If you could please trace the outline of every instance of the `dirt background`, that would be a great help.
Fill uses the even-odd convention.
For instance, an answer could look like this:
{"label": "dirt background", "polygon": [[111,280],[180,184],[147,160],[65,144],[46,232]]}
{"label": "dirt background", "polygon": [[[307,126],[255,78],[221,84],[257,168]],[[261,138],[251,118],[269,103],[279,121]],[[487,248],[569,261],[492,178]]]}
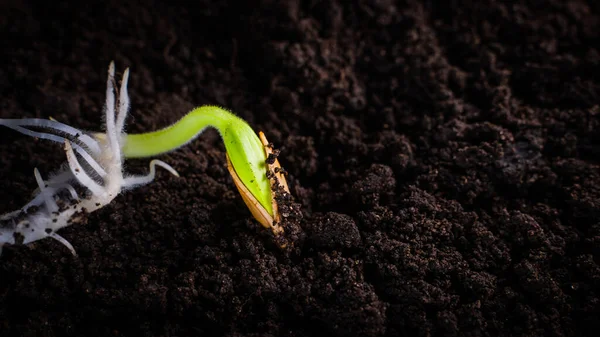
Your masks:
{"label": "dirt background", "polygon": [[[90,215],[86,224],[60,230],[81,255],[74,259],[65,247],[50,238],[28,246],[6,246],[0,261],[0,336],[317,336],[574,336],[595,335],[600,330],[600,107],[600,1],[531,1],[516,5],[484,1],[399,2],[387,1],[251,1],[177,3],[114,1],[72,3],[4,1],[0,3],[0,117],[51,117],[83,129],[99,130],[108,63],[114,59],[119,73],[131,66],[130,92],[133,109],[127,127],[130,132],[152,131],[177,120],[196,105],[217,104],[231,109],[267,136],[281,151],[280,163],[287,169],[294,201],[286,226],[298,229],[294,250],[282,252],[246,209],[226,169],[224,147],[212,129],[180,151],[159,157],[179,170],[179,180],[161,170],[155,183],[119,196],[110,206]],[[0,132],[0,213],[24,206],[35,186],[34,166],[46,175],[66,159],[59,145],[29,139],[6,128]],[[149,159],[128,161],[127,172],[145,173]]]}

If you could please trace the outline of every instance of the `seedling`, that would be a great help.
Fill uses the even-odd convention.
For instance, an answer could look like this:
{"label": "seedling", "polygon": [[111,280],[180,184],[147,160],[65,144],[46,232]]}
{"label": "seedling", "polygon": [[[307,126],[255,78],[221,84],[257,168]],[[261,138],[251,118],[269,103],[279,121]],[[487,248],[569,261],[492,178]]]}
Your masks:
{"label": "seedling", "polygon": [[259,132],[259,137],[252,129],[247,122],[225,109],[215,106],[204,106],[194,109],[174,124],[158,131],[139,134],[129,134],[125,136],[122,152],[126,158],[135,158],[153,156],[175,150],[189,143],[209,127],[215,128],[219,133],[225,145],[226,151],[227,167],[243,200],[257,221],[277,235],[282,234],[283,230],[280,224],[280,216],[273,190],[279,185],[289,194],[289,189],[282,169],[274,153],[263,132]]}
{"label": "seedling", "polygon": [[[150,161],[150,173],[144,176],[125,175],[123,168],[123,144],[126,139],[123,130],[130,103],[127,91],[129,68],[124,71],[120,87],[119,97],[115,98],[116,87],[114,63],[110,63],[108,73],[106,101],[103,111],[105,115],[105,134],[89,133],[54,120],[36,119],[0,119],[0,124],[27,135],[64,144],[67,159],[67,163],[45,182],[37,168],[33,170],[39,188],[34,192],[35,197],[26,205],[20,209],[0,216],[0,255],[4,244],[26,244],[49,237],[55,239],[67,247],[73,255],[77,255],[75,250],[69,242],[57,233],[59,229],[81,221],[86,213],[91,213],[107,205],[117,197],[123,190],[130,189],[150,183],[155,177],[155,166],[161,166],[177,177],[178,173],[170,166],[159,160]],[[83,195],[79,196],[72,183],[78,183],[77,187],[83,190]]]}

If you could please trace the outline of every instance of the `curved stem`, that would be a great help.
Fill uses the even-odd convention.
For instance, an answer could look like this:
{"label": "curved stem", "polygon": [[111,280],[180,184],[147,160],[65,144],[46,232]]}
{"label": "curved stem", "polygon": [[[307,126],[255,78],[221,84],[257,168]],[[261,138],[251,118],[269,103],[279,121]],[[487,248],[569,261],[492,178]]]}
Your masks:
{"label": "curved stem", "polygon": [[172,125],[157,131],[139,134],[125,134],[122,155],[127,158],[137,158],[153,156],[172,151],[187,144],[196,138],[208,127],[214,128],[219,132],[234,168],[239,177],[266,210],[272,215],[273,213],[270,185],[267,175],[266,156],[262,143],[252,128],[242,119],[222,108],[215,106],[203,106],[194,109],[178,121]]}
{"label": "curved stem", "polygon": [[194,109],[174,124],[162,129],[156,131],[139,134],[127,134],[122,152],[125,157],[132,158],[138,158],[154,156],[168,152],[181,147],[198,137],[207,127],[214,127],[222,136],[222,130],[226,129],[229,120],[239,118],[216,106],[205,106]]}

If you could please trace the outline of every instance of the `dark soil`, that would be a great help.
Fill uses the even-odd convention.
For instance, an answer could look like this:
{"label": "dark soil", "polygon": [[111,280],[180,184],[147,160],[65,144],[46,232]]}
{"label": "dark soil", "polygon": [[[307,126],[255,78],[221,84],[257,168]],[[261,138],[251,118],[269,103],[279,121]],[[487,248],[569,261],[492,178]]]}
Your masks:
{"label": "dark soil", "polygon": [[[224,146],[212,129],[184,148],[160,158],[178,169],[181,179],[160,171],[156,182],[119,196],[111,205],[89,215],[87,223],[62,229],[59,233],[75,245],[79,258],[51,238],[28,246],[6,246],[0,261],[0,336],[259,336],[596,336],[600,325],[600,1],[534,1],[512,6],[489,1],[394,2],[390,1],[263,1],[128,2],[122,1],[72,3],[5,1],[0,5],[0,118],[51,117],[83,129],[100,130],[107,66],[114,59],[119,72],[131,66],[130,91],[132,103],[129,132],[152,131],[174,122],[195,106],[214,103],[231,109],[268,137],[280,151],[294,200],[285,226],[298,229],[292,250],[284,251],[250,215],[226,170]],[[5,128],[0,133],[0,214],[24,206],[36,186],[32,171],[37,166],[45,176],[66,159],[59,145],[29,138]],[[128,160],[127,172],[146,173],[149,159]]]}

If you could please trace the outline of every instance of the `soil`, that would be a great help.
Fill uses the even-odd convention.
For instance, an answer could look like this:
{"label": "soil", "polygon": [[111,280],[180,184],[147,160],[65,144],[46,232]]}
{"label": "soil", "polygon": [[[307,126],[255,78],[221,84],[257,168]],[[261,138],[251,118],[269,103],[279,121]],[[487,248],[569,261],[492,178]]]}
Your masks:
{"label": "soil", "polygon": [[[100,130],[107,66],[114,59],[118,73],[131,66],[129,89],[133,108],[126,128],[130,132],[152,131],[171,124],[197,105],[218,104],[233,111],[265,134],[280,152],[279,161],[286,170],[293,200],[283,200],[292,245],[285,251],[250,215],[227,172],[224,147],[216,131],[210,129],[186,147],[159,157],[179,170],[180,179],[160,170],[154,183],[120,195],[112,204],[87,216],[87,222],[60,230],[80,254],[76,259],[58,242],[47,238],[30,245],[5,246],[0,261],[0,336],[367,336],[593,336],[600,327],[600,1],[530,1],[517,5],[489,1],[405,2],[383,1],[249,1],[209,2],[108,1],[60,2],[1,1],[0,7],[0,118],[50,117],[86,130]],[[36,187],[33,170],[37,166],[44,177],[66,159],[59,145],[30,138],[5,128],[0,133],[0,214],[23,207]],[[149,159],[127,160],[127,172],[146,173]]]}

